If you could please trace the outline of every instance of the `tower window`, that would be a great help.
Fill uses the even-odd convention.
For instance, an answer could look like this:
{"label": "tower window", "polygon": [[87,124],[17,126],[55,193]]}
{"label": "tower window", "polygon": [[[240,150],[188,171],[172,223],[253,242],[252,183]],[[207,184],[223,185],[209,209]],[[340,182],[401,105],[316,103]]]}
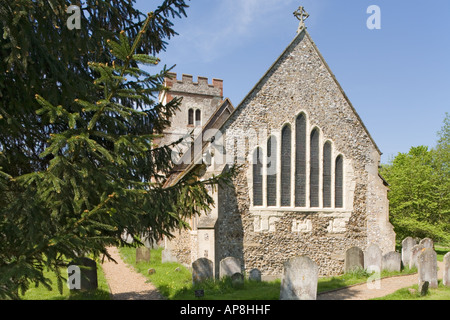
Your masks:
{"label": "tower window", "polygon": [[201,112],[198,108],[195,113],[195,124],[196,126],[201,125]]}
{"label": "tower window", "polygon": [[194,111],[193,109],[189,109],[188,112],[188,125],[194,125]]}

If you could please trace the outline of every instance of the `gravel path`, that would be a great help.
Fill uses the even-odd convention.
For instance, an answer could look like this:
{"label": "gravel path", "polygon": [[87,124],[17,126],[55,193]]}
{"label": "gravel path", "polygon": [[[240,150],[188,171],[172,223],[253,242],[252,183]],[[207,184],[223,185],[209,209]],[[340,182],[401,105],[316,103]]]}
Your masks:
{"label": "gravel path", "polygon": [[151,283],[145,283],[149,280],[144,276],[137,272],[130,266],[123,262],[119,254],[118,249],[114,247],[109,247],[108,251],[117,263],[105,260],[102,266],[106,279],[109,285],[113,300],[163,300],[164,298]]}
{"label": "gravel path", "polygon": [[[317,300],[367,300],[385,296],[405,287],[409,287],[418,283],[418,274],[412,274],[414,275],[400,276],[382,279],[378,288],[369,288],[367,283],[353,286],[326,293],[318,294]],[[442,280],[444,267],[443,263],[438,261],[438,278]],[[375,287],[375,283],[371,283],[372,286]]]}

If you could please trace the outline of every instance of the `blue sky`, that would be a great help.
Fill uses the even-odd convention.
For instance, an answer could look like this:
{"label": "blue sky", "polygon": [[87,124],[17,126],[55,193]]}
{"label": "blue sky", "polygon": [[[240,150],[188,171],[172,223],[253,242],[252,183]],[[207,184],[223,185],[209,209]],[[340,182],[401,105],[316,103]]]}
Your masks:
{"label": "blue sky", "polygon": [[[188,0],[187,18],[174,20],[175,28],[179,35],[170,40],[167,50],[159,56],[163,64],[176,65],[174,72],[190,75],[224,79],[224,93],[236,107],[296,35],[298,21],[292,14],[301,4],[311,16],[306,22],[308,31],[377,144],[383,153],[382,163],[386,163],[399,152],[408,152],[411,146],[425,145],[434,147],[437,139],[437,131],[441,128],[446,112],[450,112],[450,0],[444,0],[270,0]],[[366,9],[371,5],[378,5],[381,10],[381,30],[369,30],[365,23],[370,16]],[[152,11],[160,1],[136,0],[136,6],[144,12]]]}

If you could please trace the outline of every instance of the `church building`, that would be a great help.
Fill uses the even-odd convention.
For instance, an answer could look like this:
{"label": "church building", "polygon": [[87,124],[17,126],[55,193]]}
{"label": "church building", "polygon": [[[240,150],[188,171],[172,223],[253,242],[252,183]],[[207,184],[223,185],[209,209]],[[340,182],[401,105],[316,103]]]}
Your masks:
{"label": "church building", "polygon": [[381,152],[305,28],[301,7],[301,23],[296,36],[238,106],[234,107],[230,100],[223,97],[223,84],[222,80],[198,77],[196,83],[191,75],[183,75],[178,80],[176,73],[166,80],[166,86],[171,89],[160,97],[163,102],[178,97],[183,98],[180,110],[173,118],[162,142],[169,143],[184,137],[187,143],[177,146],[178,165],[166,181],[166,186],[172,185],[189,172],[195,169],[203,180],[237,166],[237,172],[230,186],[220,186],[210,192],[216,204],[210,211],[190,221],[191,230],[175,231],[176,238],[164,241],[163,257],[167,261],[174,260],[189,266],[198,258],[206,257],[212,261],[217,276],[219,272],[219,262],[226,257],[235,257],[241,261],[243,270],[259,269],[265,279],[281,278],[284,262],[295,256],[306,255],[318,264],[320,276],[341,274],[343,270],[346,249],[356,246],[365,249],[372,243],[377,244],[384,253],[395,250],[395,234],[389,220],[388,186],[378,172]]}

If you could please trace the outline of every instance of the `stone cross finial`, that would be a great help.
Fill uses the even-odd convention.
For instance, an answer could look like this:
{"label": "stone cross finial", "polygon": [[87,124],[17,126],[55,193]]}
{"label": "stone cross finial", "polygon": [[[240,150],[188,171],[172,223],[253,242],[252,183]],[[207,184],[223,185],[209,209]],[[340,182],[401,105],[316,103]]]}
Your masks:
{"label": "stone cross finial", "polygon": [[305,27],[305,21],[309,16],[309,14],[308,14],[303,6],[301,6],[293,13],[296,18],[300,21],[299,27],[297,32],[300,32],[301,29]]}

